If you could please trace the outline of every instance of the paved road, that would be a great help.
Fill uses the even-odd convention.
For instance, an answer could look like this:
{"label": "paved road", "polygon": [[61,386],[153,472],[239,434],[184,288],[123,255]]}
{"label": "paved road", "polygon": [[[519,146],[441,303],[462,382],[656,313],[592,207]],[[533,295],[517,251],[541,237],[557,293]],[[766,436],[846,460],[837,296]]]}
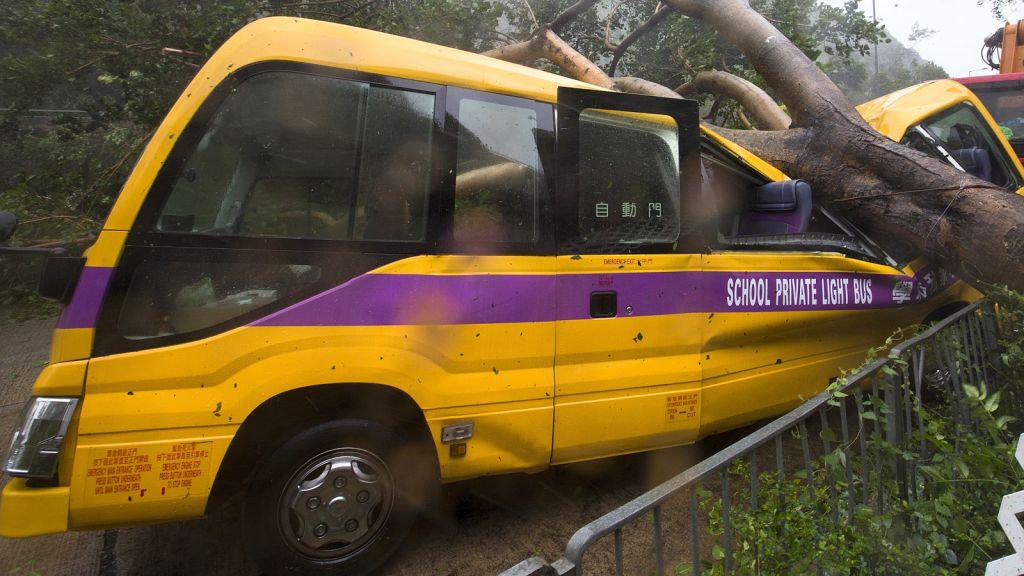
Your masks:
{"label": "paved road", "polygon": [[[535,553],[551,560],[560,556],[566,541],[577,528],[693,462],[692,450],[679,449],[553,469],[540,474],[478,479],[449,487],[436,519],[419,523],[397,557],[382,572],[387,576],[458,575],[494,574]],[[244,556],[237,509],[229,509],[209,519],[104,531],[79,532],[22,540],[0,540],[0,576],[99,575],[259,575],[258,571]],[[53,319],[0,327],[0,443],[4,452],[21,405],[30,395],[31,384],[47,358]]]}

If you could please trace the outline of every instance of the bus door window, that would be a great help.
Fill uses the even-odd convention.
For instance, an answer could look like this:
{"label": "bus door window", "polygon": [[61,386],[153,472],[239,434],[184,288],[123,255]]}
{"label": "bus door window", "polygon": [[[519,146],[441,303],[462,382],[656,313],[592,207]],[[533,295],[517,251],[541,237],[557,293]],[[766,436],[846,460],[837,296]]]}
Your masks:
{"label": "bus door window", "polygon": [[631,246],[674,242],[680,236],[679,205],[680,180],[678,130],[671,118],[659,116],[657,120],[586,108],[580,115],[579,199],[578,214],[580,242],[590,250],[613,253],[627,251]]}
{"label": "bus door window", "polygon": [[1002,81],[974,84],[969,86],[982,102],[995,120],[1019,157],[1024,156],[1024,82],[1018,81]]}

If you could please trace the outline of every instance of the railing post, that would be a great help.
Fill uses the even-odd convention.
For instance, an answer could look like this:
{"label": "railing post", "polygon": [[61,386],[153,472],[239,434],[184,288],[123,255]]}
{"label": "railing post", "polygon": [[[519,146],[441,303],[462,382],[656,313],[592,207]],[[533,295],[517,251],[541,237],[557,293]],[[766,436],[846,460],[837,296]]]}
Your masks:
{"label": "railing post", "polygon": [[[887,419],[886,441],[893,446],[902,446],[904,438],[903,407],[903,395],[902,390],[899,386],[897,377],[889,373],[885,373],[884,377],[886,385],[884,390],[886,404],[889,408]],[[890,463],[890,467],[897,483],[900,499],[906,501],[908,497],[906,478],[906,465],[902,458],[894,455]]]}

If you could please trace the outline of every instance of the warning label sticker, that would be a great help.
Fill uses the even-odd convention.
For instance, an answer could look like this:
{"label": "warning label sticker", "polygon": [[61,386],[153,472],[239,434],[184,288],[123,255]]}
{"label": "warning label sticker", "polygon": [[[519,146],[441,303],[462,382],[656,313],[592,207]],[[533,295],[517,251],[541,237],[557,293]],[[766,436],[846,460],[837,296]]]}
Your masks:
{"label": "warning label sticker", "polygon": [[687,392],[666,396],[666,423],[673,423],[687,421],[697,417],[700,397],[699,392]]}
{"label": "warning label sticker", "polygon": [[89,498],[121,502],[150,498],[180,498],[208,493],[210,484],[209,473],[212,441],[200,442],[188,442],[116,448],[97,448],[90,450],[86,484],[86,494]]}

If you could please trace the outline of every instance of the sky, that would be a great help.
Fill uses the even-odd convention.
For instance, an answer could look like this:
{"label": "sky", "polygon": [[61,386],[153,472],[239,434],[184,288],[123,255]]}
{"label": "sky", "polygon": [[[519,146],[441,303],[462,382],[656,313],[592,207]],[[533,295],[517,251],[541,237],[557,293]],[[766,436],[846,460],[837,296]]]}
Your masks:
{"label": "sky", "polygon": [[[874,0],[875,13],[879,21],[884,23],[889,34],[904,44],[915,49],[925,58],[943,67],[951,77],[991,74],[981,57],[983,39],[1001,27],[1003,22],[994,18],[988,6],[977,6],[976,0]],[[912,44],[907,40],[915,23],[924,28],[932,29],[936,32],[930,37]],[[1005,17],[1013,21],[1024,18],[1024,3],[1005,10]],[[860,0],[860,7],[870,18],[872,9],[872,0]],[[841,5],[843,0],[825,0],[829,5]]]}

